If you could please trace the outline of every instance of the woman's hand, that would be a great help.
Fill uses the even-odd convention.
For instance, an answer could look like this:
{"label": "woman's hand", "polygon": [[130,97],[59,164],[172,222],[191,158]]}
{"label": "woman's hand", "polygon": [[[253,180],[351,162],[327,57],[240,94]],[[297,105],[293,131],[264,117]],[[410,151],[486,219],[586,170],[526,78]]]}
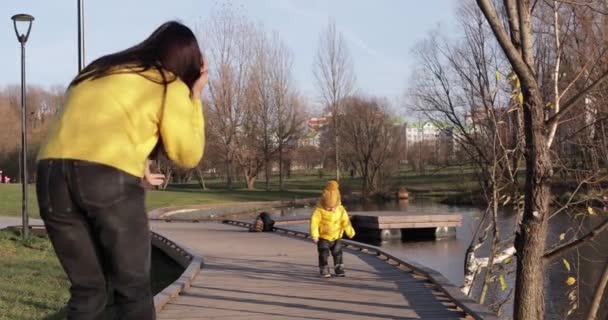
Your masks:
{"label": "woman's hand", "polygon": [[163,184],[165,180],[165,176],[164,174],[156,173],[152,173],[150,170],[151,161],[146,159],[146,163],[144,173],[144,185],[152,186],[154,187],[159,186]]}
{"label": "woman's hand", "polygon": [[149,173],[148,174],[144,174],[144,179],[146,183],[152,186],[159,186],[163,184],[165,180],[165,174]]}
{"label": "woman's hand", "polygon": [[201,95],[202,91],[207,84],[208,82],[208,62],[204,55],[202,58],[202,64],[200,70],[200,75],[199,77],[195,82],[192,89],[192,98],[199,99],[201,98]]}

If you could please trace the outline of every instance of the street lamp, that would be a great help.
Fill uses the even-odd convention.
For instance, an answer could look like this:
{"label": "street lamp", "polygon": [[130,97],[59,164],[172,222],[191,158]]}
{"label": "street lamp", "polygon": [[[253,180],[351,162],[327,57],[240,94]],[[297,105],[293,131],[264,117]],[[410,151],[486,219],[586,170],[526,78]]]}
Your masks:
{"label": "street lamp", "polygon": [[[29,238],[28,208],[27,201],[27,184],[28,180],[27,175],[27,151],[26,102],[25,67],[25,45],[29,36],[34,18],[33,16],[26,14],[17,14],[12,17],[16,36],[21,45],[21,150],[21,169],[22,199],[22,236],[24,240]],[[18,24],[23,25],[27,24],[27,30],[24,34],[19,32]]]}
{"label": "street lamp", "polygon": [[85,67],[84,63],[85,49],[85,39],[84,34],[85,30],[84,13],[84,5],[83,0],[77,0],[78,20],[78,73]]}

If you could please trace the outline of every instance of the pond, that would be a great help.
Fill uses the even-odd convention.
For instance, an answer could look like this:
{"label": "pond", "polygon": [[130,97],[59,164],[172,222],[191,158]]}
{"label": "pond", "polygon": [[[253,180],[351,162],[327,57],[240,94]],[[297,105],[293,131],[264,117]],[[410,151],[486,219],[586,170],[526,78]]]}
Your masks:
{"label": "pond", "polygon": [[[463,284],[464,272],[464,260],[465,252],[472,238],[474,230],[484,211],[475,207],[444,205],[431,200],[422,198],[406,202],[396,202],[344,205],[349,212],[360,211],[398,211],[404,214],[413,213],[449,213],[462,215],[462,226],[457,229],[456,237],[451,239],[416,241],[392,240],[371,244],[378,245],[398,257],[415,261],[440,272],[453,283],[459,286]],[[551,264],[546,275],[547,319],[563,318],[573,306],[577,306],[568,319],[582,319],[589,306],[608,254],[608,234],[599,234],[593,242],[569,253]],[[574,236],[583,234],[602,220],[607,214],[601,213],[591,216],[579,210],[573,210],[551,218],[547,245],[547,249],[559,242],[566,241]],[[514,276],[504,271],[509,289],[502,291],[498,281],[492,283],[488,297],[489,304],[506,296],[510,289],[514,287]],[[515,214],[508,210],[501,210],[499,222],[501,237],[510,237],[513,233]],[[271,212],[282,219],[309,217],[313,208],[289,208]],[[308,224],[286,225],[285,227],[301,231],[308,231]],[[600,320],[608,315],[608,302],[604,300]],[[571,276],[578,280],[575,286],[566,285],[565,280]],[[481,251],[477,256],[486,256],[488,252]],[[562,233],[564,240],[559,240]]]}

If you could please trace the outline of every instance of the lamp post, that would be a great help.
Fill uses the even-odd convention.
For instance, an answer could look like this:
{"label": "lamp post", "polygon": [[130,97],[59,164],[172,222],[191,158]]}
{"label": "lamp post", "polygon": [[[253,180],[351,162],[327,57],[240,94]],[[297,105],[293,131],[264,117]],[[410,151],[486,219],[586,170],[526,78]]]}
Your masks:
{"label": "lamp post", "polygon": [[[21,164],[20,169],[22,189],[22,236],[24,240],[29,239],[29,233],[27,185],[28,181],[27,168],[27,150],[26,103],[25,65],[25,45],[29,36],[34,18],[33,16],[26,14],[17,14],[12,17],[16,36],[21,45],[21,160],[20,158]],[[18,24],[23,25],[27,24],[27,30],[24,34],[19,32]]]}
{"label": "lamp post", "polygon": [[77,0],[78,20],[78,73],[84,68],[85,45],[84,28],[85,30],[84,15],[84,5],[83,0]]}

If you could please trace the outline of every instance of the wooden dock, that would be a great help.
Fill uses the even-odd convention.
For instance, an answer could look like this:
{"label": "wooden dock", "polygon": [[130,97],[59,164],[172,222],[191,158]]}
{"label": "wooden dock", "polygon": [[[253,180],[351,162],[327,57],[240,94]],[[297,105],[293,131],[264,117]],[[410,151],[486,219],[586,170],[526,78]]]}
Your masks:
{"label": "wooden dock", "polygon": [[245,228],[217,223],[175,223],[151,222],[152,229],[200,254],[204,260],[204,267],[190,288],[166,305],[158,315],[158,319],[467,319],[497,319],[493,315],[466,299],[454,300],[456,287],[441,286],[442,277],[436,276],[432,282],[430,273],[417,272],[393,261],[387,256],[385,262],[371,251],[363,252],[347,250],[344,256],[348,277],[324,279],[318,278],[317,254],[315,245],[301,233],[292,233],[292,237],[283,232],[261,233],[247,232]]}
{"label": "wooden dock", "polygon": [[447,238],[456,236],[456,227],[461,226],[462,220],[462,216],[458,214],[417,214],[398,212],[351,212],[351,221],[360,238],[365,237],[375,238],[383,240],[407,238]]}

